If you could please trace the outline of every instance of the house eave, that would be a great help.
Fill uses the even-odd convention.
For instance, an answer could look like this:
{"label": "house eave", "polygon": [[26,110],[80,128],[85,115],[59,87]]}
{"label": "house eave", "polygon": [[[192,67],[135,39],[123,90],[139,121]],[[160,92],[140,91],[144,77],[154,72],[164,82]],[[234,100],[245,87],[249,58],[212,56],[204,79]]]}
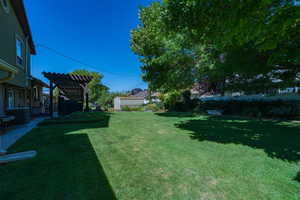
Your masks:
{"label": "house eave", "polygon": [[2,71],[7,72],[7,76],[6,76],[2,78],[0,78],[0,83],[2,83],[6,81],[8,81],[14,78],[15,74],[19,73],[18,72],[18,69],[15,67],[11,65],[4,61],[5,60],[0,59],[0,71]]}
{"label": "house eave", "polygon": [[12,2],[11,0],[12,6],[16,14],[18,20],[21,26],[26,37],[28,37],[28,40],[30,48],[30,52],[32,55],[36,55],[36,50],[35,45],[33,40],[31,31],[30,27],[26,13],[25,6],[24,8],[23,0],[13,0]]}

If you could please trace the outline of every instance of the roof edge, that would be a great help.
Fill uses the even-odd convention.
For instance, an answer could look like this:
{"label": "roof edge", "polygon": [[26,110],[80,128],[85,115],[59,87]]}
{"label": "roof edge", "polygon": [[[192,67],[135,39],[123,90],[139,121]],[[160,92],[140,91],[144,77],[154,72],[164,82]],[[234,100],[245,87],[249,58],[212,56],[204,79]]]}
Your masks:
{"label": "roof edge", "polygon": [[26,11],[23,0],[11,0],[11,3],[16,15],[19,22],[26,37],[28,37],[29,40],[28,40],[30,48],[30,52],[32,55],[36,55],[36,49],[34,44],[30,27],[28,19],[26,13]]}

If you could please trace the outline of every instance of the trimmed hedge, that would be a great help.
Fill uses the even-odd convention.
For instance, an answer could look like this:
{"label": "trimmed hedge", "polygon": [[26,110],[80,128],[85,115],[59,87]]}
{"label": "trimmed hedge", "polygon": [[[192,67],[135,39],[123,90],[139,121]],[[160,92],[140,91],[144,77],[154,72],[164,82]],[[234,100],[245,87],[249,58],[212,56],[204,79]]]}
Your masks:
{"label": "trimmed hedge", "polygon": [[127,111],[131,112],[138,111],[142,111],[143,110],[142,106],[134,107],[126,106],[122,106],[121,109],[123,111]]}
{"label": "trimmed hedge", "polygon": [[200,101],[196,111],[217,110],[222,110],[225,115],[236,115],[254,117],[261,117],[282,118],[295,118],[300,116],[300,101],[296,100],[284,101],[280,100],[268,101],[241,101],[235,100],[219,101],[214,100],[210,101]]}
{"label": "trimmed hedge", "polygon": [[198,104],[198,100],[196,99],[191,99],[191,92],[189,91],[185,91],[183,92],[182,92],[175,103],[172,103],[164,102],[164,106],[168,111],[175,112],[190,112],[194,110],[197,106]]}

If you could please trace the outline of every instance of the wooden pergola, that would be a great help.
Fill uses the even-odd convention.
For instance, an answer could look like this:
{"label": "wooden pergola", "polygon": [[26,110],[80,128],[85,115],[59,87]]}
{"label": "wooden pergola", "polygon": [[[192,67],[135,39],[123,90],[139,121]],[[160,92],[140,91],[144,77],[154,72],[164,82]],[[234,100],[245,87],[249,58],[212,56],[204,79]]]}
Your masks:
{"label": "wooden pergola", "polygon": [[89,111],[89,97],[87,85],[94,78],[90,76],[81,75],[67,74],[57,73],[43,72],[44,77],[46,77],[50,82],[50,115],[53,116],[53,90],[56,88],[60,89],[59,90],[59,95],[63,98],[69,100],[79,101],[84,102],[84,98],[85,100],[85,111]]}

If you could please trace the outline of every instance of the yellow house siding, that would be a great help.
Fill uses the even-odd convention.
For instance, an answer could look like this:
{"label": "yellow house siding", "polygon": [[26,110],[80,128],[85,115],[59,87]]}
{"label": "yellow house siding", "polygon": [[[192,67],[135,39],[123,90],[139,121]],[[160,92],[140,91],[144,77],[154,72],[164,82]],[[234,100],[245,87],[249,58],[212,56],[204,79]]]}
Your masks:
{"label": "yellow house siding", "polygon": [[0,115],[4,115],[4,100],[3,102],[4,98],[4,88],[2,84],[0,84]]}

